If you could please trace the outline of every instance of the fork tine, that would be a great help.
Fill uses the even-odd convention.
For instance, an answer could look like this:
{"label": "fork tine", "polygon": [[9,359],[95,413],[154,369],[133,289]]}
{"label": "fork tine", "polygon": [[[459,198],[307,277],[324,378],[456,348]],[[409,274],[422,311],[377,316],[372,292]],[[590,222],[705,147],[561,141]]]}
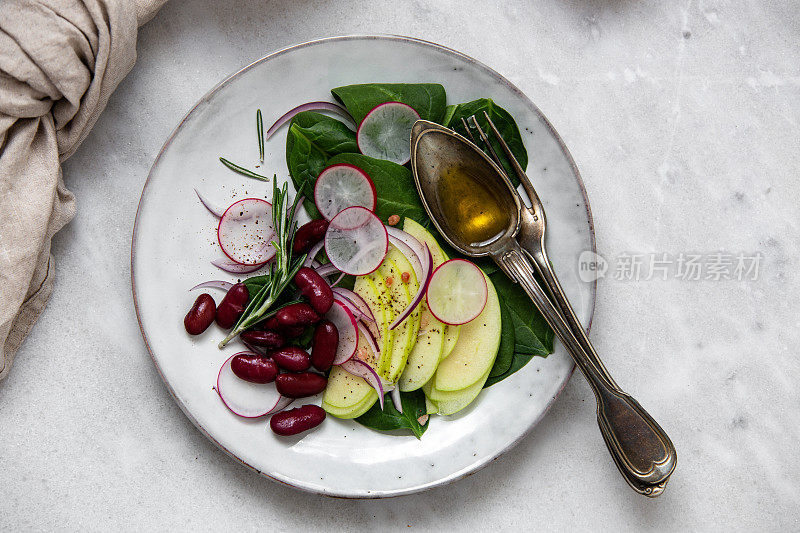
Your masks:
{"label": "fork tine", "polygon": [[515,172],[531,202],[536,202],[541,203],[533,185],[530,179],[522,168],[514,155],[496,127],[486,111],[483,111],[484,115],[494,135],[503,149]]}
{"label": "fork tine", "polygon": [[467,121],[462,116],[461,120],[462,124],[470,139],[473,143],[477,145],[477,141],[473,135],[471,129],[471,128]]}
{"label": "fork tine", "polygon": [[478,132],[479,136],[485,145],[489,148],[490,154],[494,161],[508,178],[507,173],[501,159],[499,157],[490,141],[488,137],[480,126],[474,114],[468,118],[468,122],[471,118],[471,123]]}

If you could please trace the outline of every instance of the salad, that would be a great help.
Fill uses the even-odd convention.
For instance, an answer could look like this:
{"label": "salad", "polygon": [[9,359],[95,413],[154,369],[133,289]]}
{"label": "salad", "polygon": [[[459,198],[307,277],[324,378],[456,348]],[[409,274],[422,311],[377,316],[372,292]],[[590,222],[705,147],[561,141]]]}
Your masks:
{"label": "salad", "polygon": [[[256,111],[257,140],[262,164],[265,145],[280,128],[287,127],[286,162],[295,191],[277,185],[277,176],[268,177],[221,157],[222,164],[241,175],[271,183],[271,202],[258,198],[241,198],[226,208],[216,207],[198,192],[199,201],[218,219],[217,238],[225,258],[211,261],[217,267],[240,278],[237,282],[207,281],[192,288],[225,291],[219,305],[207,291],[198,296],[183,322],[188,335],[201,335],[215,322],[223,332],[219,348],[235,343],[243,347],[222,363],[214,389],[232,414],[247,418],[270,417],[270,427],[277,435],[295,435],[321,425],[327,415],[356,421],[377,431],[404,430],[420,438],[427,428],[431,414],[451,415],[470,405],[484,388],[496,384],[526,365],[535,356],[546,356],[553,351],[553,334],[522,291],[489,261],[467,259],[448,246],[435,229],[420,202],[409,167],[411,127],[418,118],[433,121],[467,135],[465,118],[487,112],[522,166],[527,166],[527,154],[514,118],[489,98],[447,106],[445,88],[438,84],[375,84],[348,85],[331,90],[336,102],[309,102],[287,112],[265,131],[261,110]],[[289,409],[291,403],[314,397],[319,401]],[[514,176],[507,161],[503,161],[509,176]]]}

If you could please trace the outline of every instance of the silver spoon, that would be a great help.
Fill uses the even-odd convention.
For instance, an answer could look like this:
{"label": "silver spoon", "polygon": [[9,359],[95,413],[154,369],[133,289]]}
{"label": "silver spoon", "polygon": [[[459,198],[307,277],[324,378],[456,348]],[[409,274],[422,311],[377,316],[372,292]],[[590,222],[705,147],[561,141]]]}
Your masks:
{"label": "silver spoon", "polygon": [[[638,492],[653,498],[662,492],[676,465],[676,452],[669,438],[651,416],[631,397],[622,391],[610,377],[586,338],[589,349],[584,348],[558,308],[552,302],[535,278],[534,266],[516,238],[527,215],[523,213],[523,205],[504,172],[475,145],[451,130],[430,122],[420,120],[415,123],[411,136],[411,162],[416,185],[425,208],[438,230],[451,245],[463,254],[474,257],[490,256],[511,279],[521,285],[580,368],[593,390],[598,403],[598,421],[606,444],[619,469],[631,487]],[[465,241],[461,221],[452,219],[451,199],[441,189],[446,177],[455,172],[469,176],[491,199],[508,216],[507,223],[494,235],[479,242]]]}

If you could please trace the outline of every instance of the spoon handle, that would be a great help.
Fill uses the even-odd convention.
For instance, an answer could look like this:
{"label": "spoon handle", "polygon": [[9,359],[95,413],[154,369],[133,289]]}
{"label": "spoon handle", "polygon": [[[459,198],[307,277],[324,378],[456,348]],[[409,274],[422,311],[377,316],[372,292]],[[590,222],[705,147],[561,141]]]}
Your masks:
{"label": "spoon handle", "polygon": [[[661,493],[675,467],[676,461],[676,451],[668,436],[649,414],[631,397],[618,388],[600,362],[599,368],[592,359],[600,361],[587,337],[588,351],[583,347],[562,315],[536,280],[530,259],[517,245],[494,257],[496,262],[510,277],[522,286],[584,374],[595,394],[598,404],[598,423],[609,450],[616,464],[630,486],[642,494],[653,497]],[[595,357],[588,357],[589,350]]]}

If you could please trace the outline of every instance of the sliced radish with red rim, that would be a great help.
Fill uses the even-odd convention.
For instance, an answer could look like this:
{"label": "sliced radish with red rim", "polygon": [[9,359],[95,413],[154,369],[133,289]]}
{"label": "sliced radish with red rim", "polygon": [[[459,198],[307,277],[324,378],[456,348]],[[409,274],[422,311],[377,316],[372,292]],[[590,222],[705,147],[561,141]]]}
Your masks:
{"label": "sliced radish with red rim", "polygon": [[365,275],[371,273],[379,267],[387,253],[388,247],[388,238],[386,228],[374,213],[363,207],[351,207],[344,210],[334,217],[331,221],[325,235],[325,247],[326,253],[331,263],[343,273],[354,275]]}
{"label": "sliced radish with red rim", "polygon": [[226,291],[230,290],[234,283],[218,280],[211,280],[199,284],[189,289],[190,291],[202,288],[214,288]]}
{"label": "sliced radish with red rim", "polygon": [[317,178],[314,191],[314,200],[317,208],[324,218],[329,221],[339,213],[348,207],[359,206],[374,211],[377,200],[376,189],[370,177],[362,170],[352,165],[346,164],[337,164],[324,169]]}
{"label": "sliced radish with red rim", "polygon": [[426,300],[428,308],[435,318],[448,325],[458,325],[467,323],[476,318],[483,310],[486,304],[488,296],[488,289],[485,277],[481,270],[471,262],[461,259],[451,259],[438,267],[433,273],[428,287]]}
{"label": "sliced radish with red rim", "polygon": [[270,242],[274,235],[272,216],[272,207],[270,203],[256,198],[247,198],[236,202],[227,209],[221,218],[218,227],[218,240],[223,252],[234,262],[244,265],[255,265],[263,263],[272,258],[276,252]]}
{"label": "sliced radish with red rim", "polygon": [[357,320],[349,309],[341,302],[334,300],[332,307],[326,314],[326,318],[332,322],[338,330],[339,338],[339,342],[333,364],[338,365],[350,360],[356,352],[359,336],[357,326]]}
{"label": "sliced radish with red rim", "polygon": [[388,102],[379,105],[372,109],[361,122],[357,132],[357,143],[360,151],[366,156],[386,160],[403,165],[410,161],[410,141],[412,125],[421,118],[414,108],[400,102]]}
{"label": "sliced radish with red rim", "polygon": [[258,418],[282,410],[291,403],[293,399],[283,397],[277,390],[274,383],[264,384],[257,384],[243,380],[236,376],[231,368],[231,361],[239,354],[256,355],[252,352],[240,352],[227,359],[220,369],[217,380],[216,390],[224,405],[233,413],[244,418]]}

